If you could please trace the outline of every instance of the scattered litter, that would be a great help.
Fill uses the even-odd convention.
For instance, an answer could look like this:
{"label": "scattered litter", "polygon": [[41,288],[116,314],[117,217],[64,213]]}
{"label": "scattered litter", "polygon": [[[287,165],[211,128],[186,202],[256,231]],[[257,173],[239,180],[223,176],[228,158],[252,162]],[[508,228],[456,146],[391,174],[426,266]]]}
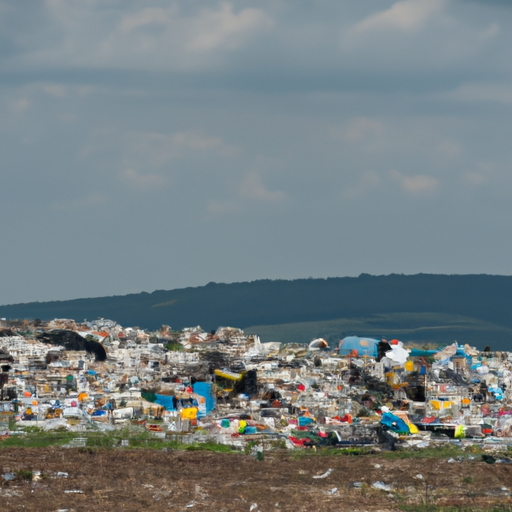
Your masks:
{"label": "scattered litter", "polygon": [[449,463],[453,463],[457,461],[456,460],[452,458],[451,458],[450,459],[449,458],[447,462]]}
{"label": "scattered litter", "polygon": [[424,478],[422,474],[416,474],[414,478],[419,480],[423,480]]}
{"label": "scattered litter", "polygon": [[376,464],[375,463],[374,468],[379,469],[382,467],[380,464]]}
{"label": "scattered litter", "polygon": [[251,504],[249,511],[250,512],[254,511],[258,507],[257,503],[252,503],[254,504]]}
{"label": "scattered litter", "polygon": [[338,490],[336,487],[330,490],[331,491],[326,491],[326,494],[330,495],[334,495],[337,494]]}
{"label": "scattered litter", "polygon": [[16,479],[16,474],[14,473],[7,473],[1,476],[7,481],[11,481]]}
{"label": "scattered litter", "polygon": [[68,473],[66,472],[58,472],[53,475],[57,478],[68,478]]}
{"label": "scattered litter", "polygon": [[3,497],[19,497],[23,496],[24,492],[19,490],[13,489],[4,489],[0,488],[0,495]]}
{"label": "scattered litter", "polygon": [[331,468],[330,468],[324,474],[318,475],[313,476],[314,479],[322,479],[326,478],[332,473],[333,469]]}
{"label": "scattered litter", "polygon": [[351,487],[360,489],[361,487],[362,489],[362,482],[353,482],[349,485],[351,485]]}
{"label": "scattered litter", "polygon": [[64,490],[64,493],[67,494],[83,494],[83,490],[73,489],[71,490]]}
{"label": "scattered litter", "polygon": [[372,488],[379,490],[388,491],[388,492],[392,490],[393,489],[391,486],[387,485],[383,482],[379,481],[372,483]]}

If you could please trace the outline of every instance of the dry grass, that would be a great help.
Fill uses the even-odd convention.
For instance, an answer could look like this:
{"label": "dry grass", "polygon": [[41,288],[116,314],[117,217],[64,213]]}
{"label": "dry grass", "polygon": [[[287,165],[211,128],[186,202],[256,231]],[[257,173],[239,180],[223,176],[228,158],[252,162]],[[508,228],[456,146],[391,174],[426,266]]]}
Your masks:
{"label": "dry grass", "polygon": [[[500,489],[512,483],[512,465],[489,465],[475,460],[449,464],[445,459],[399,459],[391,460],[376,456],[347,457],[327,456],[296,459],[287,452],[268,452],[263,461],[241,454],[224,453],[118,449],[111,450],[87,448],[67,449],[50,447],[46,448],[5,448],[0,453],[0,473],[13,472],[24,475],[42,473],[37,481],[21,478],[8,482],[1,479],[0,494],[2,510],[53,511],[64,509],[79,511],[142,511],[182,510],[248,511],[253,503],[259,504],[255,511],[328,511],[351,510],[367,511],[386,510],[441,510],[445,507],[471,507],[475,510],[491,510],[499,505],[503,511],[512,506],[512,500]],[[377,480],[394,487],[392,492],[376,490],[371,486]],[[325,479],[312,478],[330,468],[334,469]],[[54,476],[59,471],[70,475],[66,478]],[[66,490],[80,490],[81,494],[65,493]],[[362,488],[352,487],[354,482],[362,482]]]}

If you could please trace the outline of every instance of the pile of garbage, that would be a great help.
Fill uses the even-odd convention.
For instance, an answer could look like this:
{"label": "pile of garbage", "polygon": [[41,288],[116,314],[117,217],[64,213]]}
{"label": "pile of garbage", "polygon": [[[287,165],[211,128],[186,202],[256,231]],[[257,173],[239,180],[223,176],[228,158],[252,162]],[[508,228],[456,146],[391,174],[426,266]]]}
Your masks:
{"label": "pile of garbage", "polygon": [[154,332],[122,326],[114,321],[102,319],[82,324],[66,319],[57,319],[50,322],[1,322],[0,327],[0,435],[9,435],[13,427],[37,426],[46,429],[66,428],[72,430],[111,429],[130,423],[161,437],[179,436],[183,442],[213,441],[236,446],[276,446],[300,449],[304,448],[373,446],[377,449],[418,448],[451,439],[488,443],[508,443],[512,436],[512,397],[510,393],[512,353],[484,351],[456,343],[444,347],[422,348],[396,340],[346,337],[333,349],[321,337],[308,344],[262,343],[258,336],[245,334],[240,328],[221,327],[216,331],[204,332],[199,326],[177,331],[166,325]]}

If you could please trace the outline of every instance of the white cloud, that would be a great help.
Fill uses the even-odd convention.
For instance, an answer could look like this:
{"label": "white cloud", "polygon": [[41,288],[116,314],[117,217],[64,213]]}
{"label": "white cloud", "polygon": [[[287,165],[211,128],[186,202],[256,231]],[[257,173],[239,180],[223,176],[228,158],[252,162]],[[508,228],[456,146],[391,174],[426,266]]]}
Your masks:
{"label": "white cloud", "polygon": [[397,29],[405,31],[413,31],[419,28],[436,15],[443,11],[445,4],[445,0],[402,0],[392,5],[388,10],[371,15],[356,25],[355,32],[362,32],[381,29]]}
{"label": "white cloud", "polygon": [[47,84],[43,85],[43,90],[47,93],[55,97],[65,97],[66,95],[66,90],[65,86],[57,84]]}
{"label": "white cloud", "polygon": [[259,9],[249,8],[244,9],[237,13],[233,12],[233,5],[227,2],[222,2],[219,10],[203,9],[195,19],[191,22],[192,27],[191,36],[187,44],[188,48],[195,51],[210,51],[219,48],[236,48],[240,43],[241,38],[245,36],[252,31],[270,27],[273,23],[272,19],[263,11]]}
{"label": "white cloud", "polygon": [[167,180],[164,176],[156,174],[141,174],[136,171],[132,169],[125,169],[121,174],[121,178],[124,182],[133,187],[137,189],[153,189],[158,188],[166,184]]}
{"label": "white cloud", "polygon": [[462,85],[453,91],[440,95],[438,97],[450,100],[456,100],[474,102],[486,102],[507,103],[512,103],[512,83],[468,83]]}
{"label": "white cloud", "polygon": [[266,188],[263,183],[260,175],[254,172],[250,172],[245,178],[241,184],[240,189],[240,196],[247,199],[253,199],[273,202],[282,200],[285,198],[285,194],[280,191],[271,191]]}
{"label": "white cloud", "polygon": [[499,24],[495,22],[493,22],[484,30],[480,32],[479,37],[481,40],[485,40],[492,39],[498,36],[501,32],[501,28]]}
{"label": "white cloud", "polygon": [[476,164],[476,169],[463,173],[462,180],[466,183],[473,186],[480,186],[485,184],[489,182],[491,178],[496,166],[493,162],[485,161],[481,161]]}
{"label": "white cloud", "polygon": [[363,173],[360,178],[356,185],[347,187],[343,189],[342,194],[344,197],[351,198],[358,198],[367,193],[377,189],[381,182],[380,176],[374,171],[369,171]]}
{"label": "white cloud", "polygon": [[223,50],[233,50],[241,48],[255,35],[273,26],[273,19],[261,8],[241,8],[233,2],[195,2],[182,5],[176,0],[168,1],[166,7],[161,7],[162,2],[151,0],[140,2],[132,0],[107,2],[62,0],[47,0],[46,5],[48,17],[51,21],[52,31],[56,36],[40,46],[32,48],[21,57],[16,58],[16,65],[23,61],[31,64],[81,66],[105,69],[140,69],[160,71],[171,70],[192,70],[203,69],[213,66],[212,53],[219,51],[219,59]]}
{"label": "white cloud", "polygon": [[[126,135],[122,143],[123,161],[125,167],[130,169],[157,168],[179,158],[184,158],[198,152],[203,153],[209,153],[221,158],[231,157],[237,150],[227,143],[220,137],[205,135],[195,131],[185,131],[170,134],[155,132],[132,132]],[[95,149],[101,151],[105,144],[101,140]]]}
{"label": "white cloud", "polygon": [[222,138],[209,136],[203,136],[195,132],[182,132],[180,133],[175,133],[172,137],[173,142],[177,145],[200,150],[205,150],[219,148],[224,144]]}
{"label": "white cloud", "polygon": [[390,173],[392,178],[396,180],[405,191],[411,193],[423,193],[432,192],[438,188],[439,184],[438,180],[430,176],[421,174],[410,176],[403,174],[395,170]]}
{"label": "white cloud", "polygon": [[176,6],[172,6],[168,8],[146,8],[134,13],[129,14],[124,16],[119,25],[120,32],[129,33],[140,27],[146,27],[152,25],[157,25],[168,26],[171,22],[173,17],[178,14],[178,10]]}
{"label": "white cloud", "polygon": [[30,102],[27,98],[22,98],[12,101],[10,104],[12,110],[18,113],[22,113],[26,111],[29,107],[30,106]]}
{"label": "white cloud", "polygon": [[374,119],[363,117],[358,117],[351,120],[341,134],[341,137],[345,140],[352,142],[360,141],[381,132],[383,128],[382,124],[378,121]]}
{"label": "white cloud", "polygon": [[485,184],[488,180],[488,176],[484,175],[484,174],[472,171],[469,171],[463,175],[463,180],[467,183],[474,186],[479,186]]}
{"label": "white cloud", "polygon": [[82,197],[75,199],[68,199],[58,202],[52,203],[52,209],[57,211],[82,209],[99,207],[108,203],[108,198],[106,194],[102,191],[103,192],[92,192]]}
{"label": "white cloud", "polygon": [[443,140],[438,146],[438,150],[443,154],[448,157],[453,158],[460,156],[462,153],[462,149],[460,143],[453,141],[447,140]]}
{"label": "white cloud", "polygon": [[200,9],[196,15],[190,16],[181,16],[177,5],[172,5],[167,8],[147,8],[125,15],[118,26],[119,33],[128,34],[140,28],[152,28],[159,26],[166,32],[166,36],[179,35],[183,38],[180,50],[186,49],[199,52],[208,52],[220,48],[236,48],[250,32],[272,26],[273,21],[262,9],[246,8],[235,13],[233,4],[227,2],[221,2],[218,9],[206,8]]}
{"label": "white cloud", "polygon": [[238,187],[230,197],[226,199],[219,198],[209,201],[207,208],[209,214],[213,216],[219,216],[243,212],[248,201],[254,202],[269,203],[277,204],[287,199],[286,193],[275,190],[270,190],[263,184],[261,176],[255,172],[249,172],[243,179]]}
{"label": "white cloud", "polygon": [[227,200],[225,201],[217,200],[213,200],[208,203],[207,211],[212,215],[216,216],[234,213],[241,211],[239,207],[235,202]]}

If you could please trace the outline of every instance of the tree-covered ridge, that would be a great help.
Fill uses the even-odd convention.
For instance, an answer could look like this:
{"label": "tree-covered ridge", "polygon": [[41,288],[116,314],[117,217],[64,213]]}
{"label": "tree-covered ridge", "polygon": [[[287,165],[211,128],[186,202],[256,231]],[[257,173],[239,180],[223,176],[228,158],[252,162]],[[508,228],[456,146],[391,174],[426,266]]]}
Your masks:
{"label": "tree-covered ridge", "polygon": [[[221,325],[231,325],[240,327],[294,324],[301,322],[324,322],[339,319],[378,319],[378,329],[385,331],[400,327],[405,317],[398,321],[392,314],[424,313],[462,316],[479,324],[486,323],[493,326],[501,342],[508,340],[508,329],[512,329],[512,277],[484,275],[435,275],[427,274],[374,276],[363,274],[357,277],[285,280],[262,280],[229,284],[213,283],[198,287],[107,297],[0,306],[0,317],[33,319],[72,318],[79,320],[101,317],[114,319],[122,324],[154,329],[166,323],[176,329],[199,324],[206,330],[214,329]],[[471,321],[463,328],[471,330]]]}

